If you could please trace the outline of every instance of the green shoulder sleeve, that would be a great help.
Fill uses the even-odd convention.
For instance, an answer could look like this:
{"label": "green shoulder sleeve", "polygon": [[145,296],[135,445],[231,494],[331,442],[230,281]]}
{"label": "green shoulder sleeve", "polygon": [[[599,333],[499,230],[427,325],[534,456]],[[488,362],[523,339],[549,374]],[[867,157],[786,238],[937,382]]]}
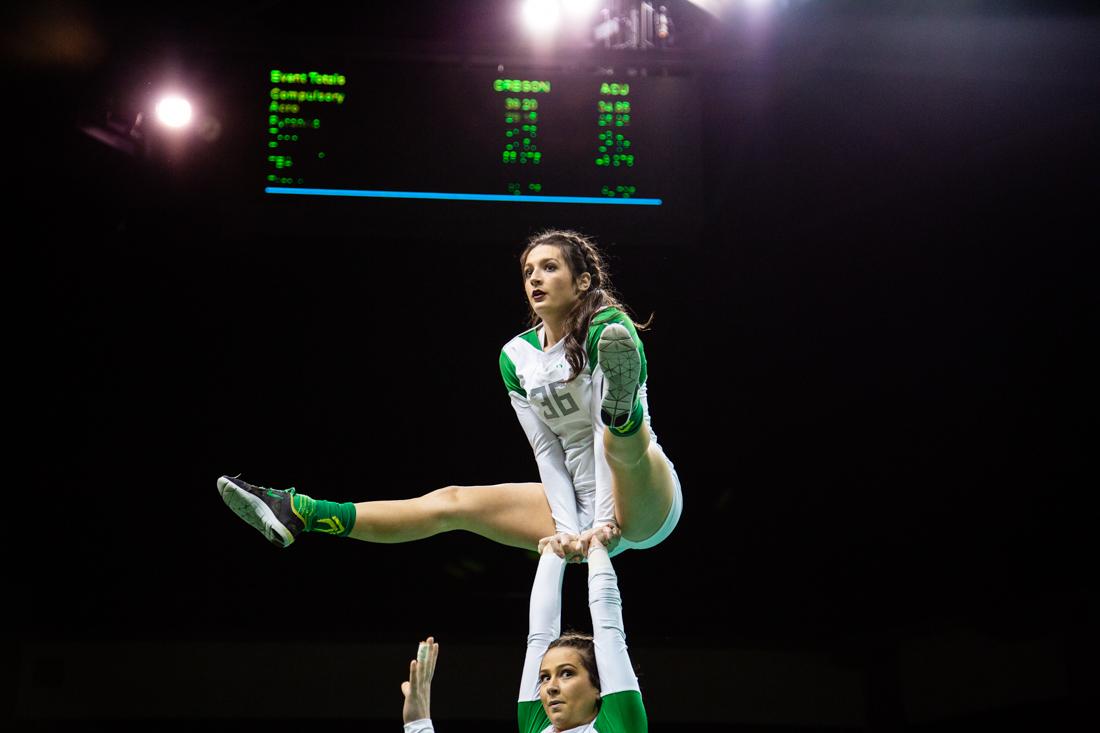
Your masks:
{"label": "green shoulder sleeve", "polygon": [[597,730],[609,733],[648,733],[648,720],[640,692],[636,690],[627,690],[602,697],[601,707],[594,726]]}
{"label": "green shoulder sleeve", "polygon": [[509,393],[514,392],[526,397],[526,391],[520,386],[516,371],[515,364],[502,348],[500,355],[499,362],[501,374],[505,385]]}
{"label": "green shoulder sleeve", "polygon": [[519,733],[540,733],[551,723],[546,715],[540,700],[520,701],[517,706],[517,720]]}
{"label": "green shoulder sleeve", "polygon": [[645,383],[647,375],[647,365],[644,346],[632,321],[627,315],[617,308],[607,308],[595,315],[590,324],[587,342],[587,350],[590,369],[594,370],[598,363],[598,351],[597,347],[600,335],[607,323],[618,323],[624,326],[631,335],[638,348],[641,359],[641,368],[639,378],[639,384]]}

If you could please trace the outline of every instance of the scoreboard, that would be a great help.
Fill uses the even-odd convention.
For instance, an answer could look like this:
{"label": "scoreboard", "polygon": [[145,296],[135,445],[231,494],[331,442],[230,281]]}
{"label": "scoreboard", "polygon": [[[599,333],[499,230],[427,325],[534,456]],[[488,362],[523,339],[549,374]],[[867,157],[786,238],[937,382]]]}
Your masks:
{"label": "scoreboard", "polygon": [[314,59],[273,63],[255,74],[255,145],[260,165],[254,181],[270,202],[325,199],[350,212],[384,199],[413,201],[437,214],[439,201],[479,202],[495,210],[503,206],[525,209],[549,205],[620,212],[682,226],[696,213],[703,186],[700,171],[700,104],[697,80],[691,76],[648,73],[637,69],[581,68],[430,63],[330,62]]}

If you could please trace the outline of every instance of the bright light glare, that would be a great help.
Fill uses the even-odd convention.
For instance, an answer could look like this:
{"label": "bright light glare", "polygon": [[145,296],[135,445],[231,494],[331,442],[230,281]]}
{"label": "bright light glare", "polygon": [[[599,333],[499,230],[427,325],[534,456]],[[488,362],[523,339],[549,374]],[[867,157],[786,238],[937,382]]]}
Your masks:
{"label": "bright light glare", "polygon": [[169,96],[162,99],[156,106],[157,119],[164,125],[175,128],[185,127],[192,119],[192,109],[190,103],[185,99],[179,96]]}
{"label": "bright light glare", "polygon": [[541,34],[547,34],[553,32],[559,23],[560,15],[560,5],[559,0],[525,0],[522,9],[523,20],[530,31]]}
{"label": "bright light glare", "polygon": [[596,4],[596,0],[563,0],[563,6],[567,15],[574,18],[583,18],[592,14],[595,9]]}

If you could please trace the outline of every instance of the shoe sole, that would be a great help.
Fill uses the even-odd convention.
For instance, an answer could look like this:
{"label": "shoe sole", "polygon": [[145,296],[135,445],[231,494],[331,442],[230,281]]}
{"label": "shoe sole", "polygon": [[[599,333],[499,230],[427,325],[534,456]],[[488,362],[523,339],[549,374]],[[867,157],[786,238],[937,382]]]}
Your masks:
{"label": "shoe sole", "polygon": [[641,364],[636,344],[626,328],[618,324],[610,324],[602,332],[597,345],[601,365],[608,383],[608,391],[601,406],[614,419],[631,411]]}
{"label": "shoe sole", "polygon": [[266,504],[250,492],[238,486],[232,479],[224,476],[218,479],[218,489],[223,500],[235,514],[266,537],[272,543],[281,548],[288,547],[294,540],[293,535],[278,519]]}

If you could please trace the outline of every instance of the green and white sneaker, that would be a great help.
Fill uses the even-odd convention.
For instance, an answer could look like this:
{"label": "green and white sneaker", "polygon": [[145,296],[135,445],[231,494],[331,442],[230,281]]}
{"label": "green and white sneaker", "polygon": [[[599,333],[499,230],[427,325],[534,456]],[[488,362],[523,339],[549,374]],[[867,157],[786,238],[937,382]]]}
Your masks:
{"label": "green and white sneaker", "polygon": [[224,501],[235,514],[260,532],[272,543],[282,548],[287,547],[292,544],[305,525],[302,518],[295,509],[293,503],[295,489],[280,490],[251,485],[235,477],[222,476],[218,480],[218,490]]}
{"label": "green and white sneaker", "polygon": [[605,375],[607,389],[602,401],[602,417],[605,424],[616,430],[633,432],[631,420],[635,415],[641,365],[641,356],[629,331],[621,324],[611,323],[604,328],[598,340],[599,363]]}

